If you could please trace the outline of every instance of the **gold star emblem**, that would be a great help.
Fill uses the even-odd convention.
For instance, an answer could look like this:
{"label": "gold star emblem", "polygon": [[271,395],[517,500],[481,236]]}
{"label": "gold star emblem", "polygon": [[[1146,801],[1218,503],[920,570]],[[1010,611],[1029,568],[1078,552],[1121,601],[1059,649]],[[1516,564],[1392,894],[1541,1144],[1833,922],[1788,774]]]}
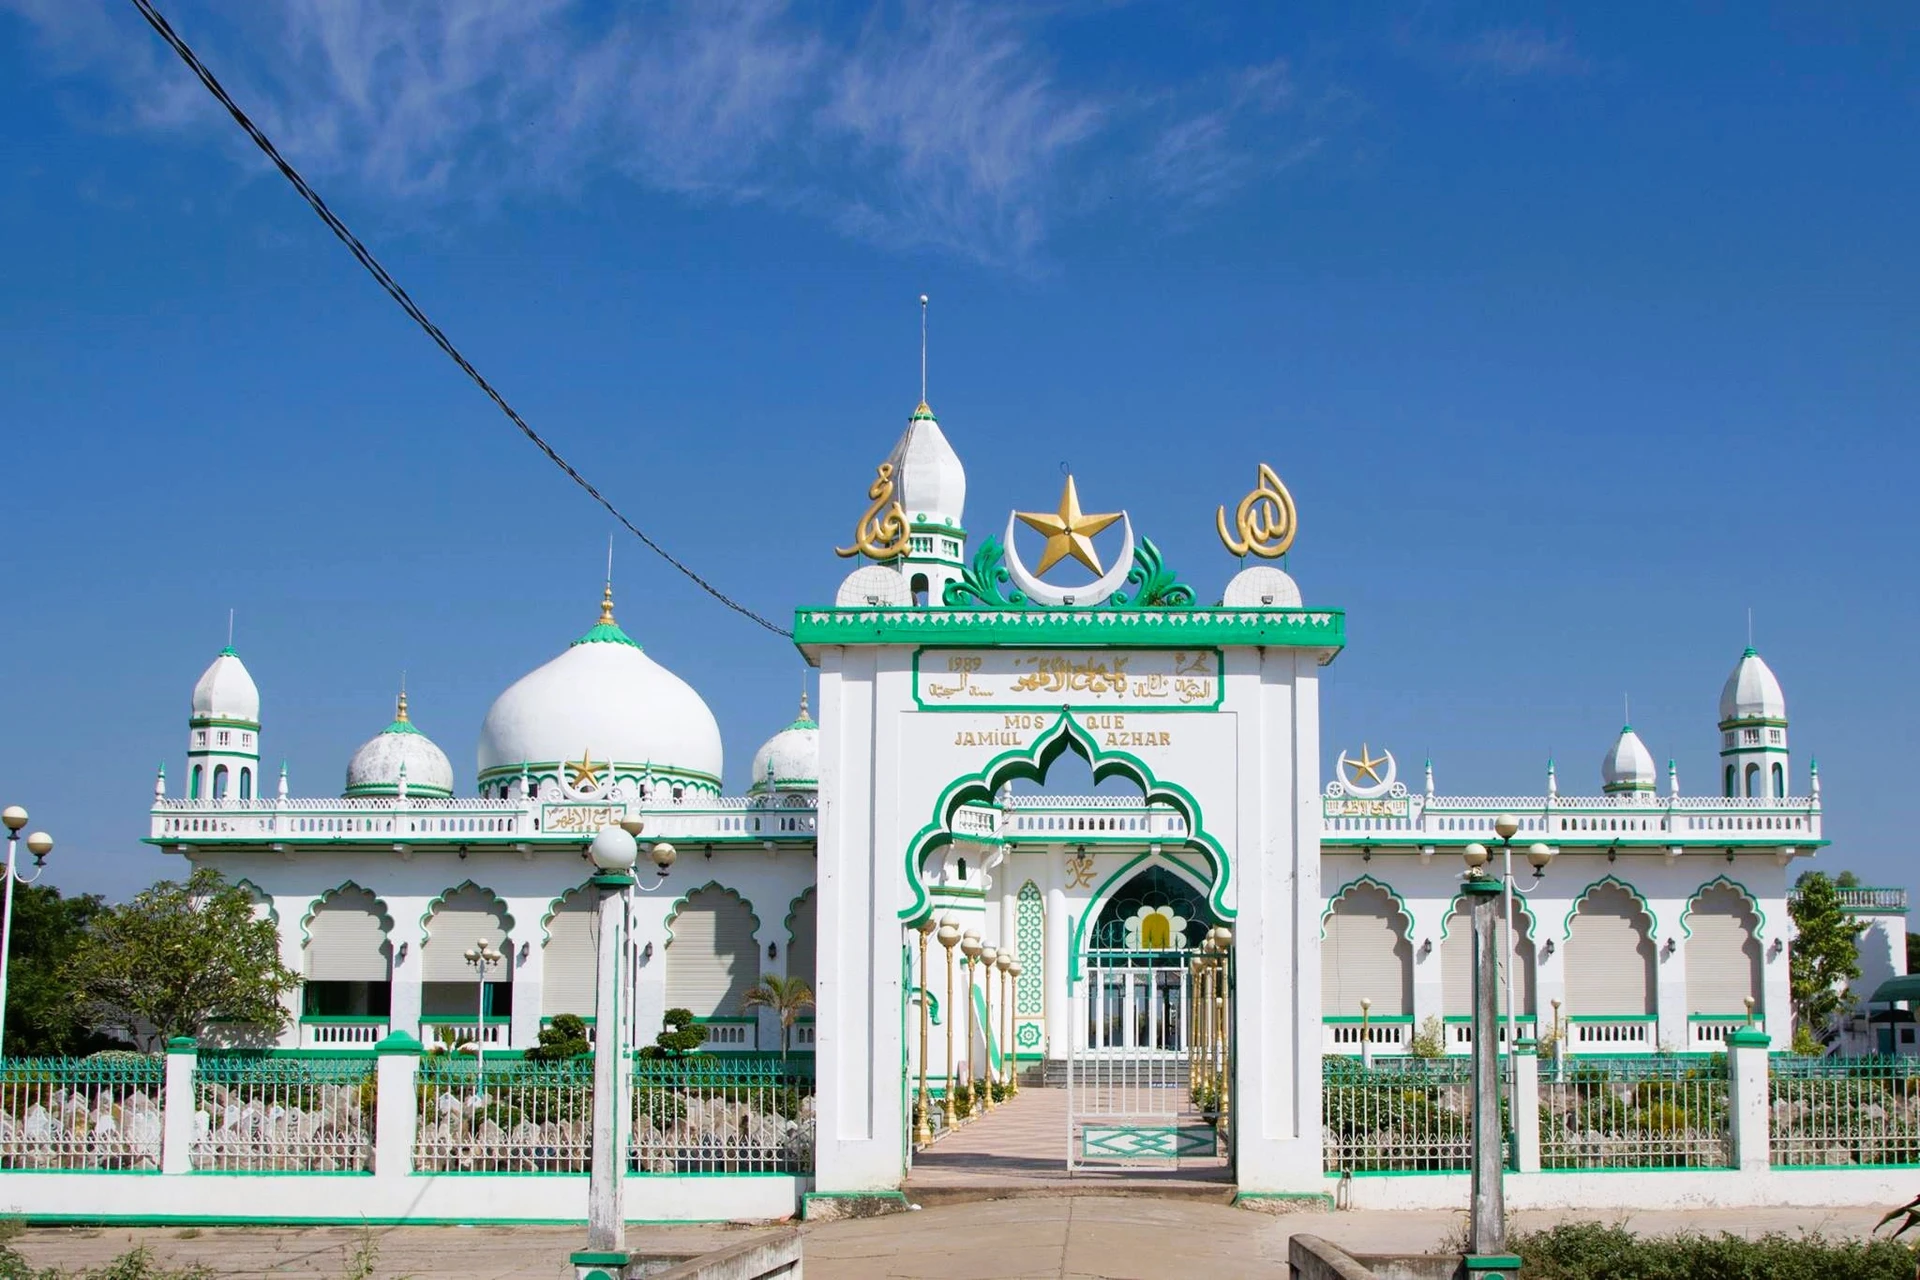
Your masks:
{"label": "gold star emblem", "polygon": [[592,764],[588,750],[584,749],[581,760],[576,763],[570,762],[565,766],[573,774],[571,785],[577,789],[589,783],[597,787],[602,766]]}
{"label": "gold star emblem", "polygon": [[1035,572],[1042,575],[1052,566],[1070,555],[1096,574],[1104,572],[1090,538],[1121,518],[1122,513],[1082,514],[1073,477],[1069,475],[1066,480],[1058,513],[1015,513],[1019,520],[1047,537],[1043,554]]}
{"label": "gold star emblem", "polygon": [[1345,762],[1352,773],[1351,781],[1356,785],[1360,784],[1363,775],[1376,784],[1383,780],[1378,768],[1388,760],[1385,754],[1379,757],[1372,757],[1367,744],[1363,743],[1361,758],[1355,759],[1350,758]]}

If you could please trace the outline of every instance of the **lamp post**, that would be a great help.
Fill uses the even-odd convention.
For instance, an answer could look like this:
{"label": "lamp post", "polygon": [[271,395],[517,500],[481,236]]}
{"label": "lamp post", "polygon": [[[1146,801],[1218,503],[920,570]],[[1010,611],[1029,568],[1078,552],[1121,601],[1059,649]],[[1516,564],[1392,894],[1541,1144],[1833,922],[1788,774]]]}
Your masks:
{"label": "lamp post", "polygon": [[486,1032],[486,991],[487,969],[503,960],[504,956],[486,937],[477,940],[476,944],[462,953],[467,963],[475,968],[478,977],[477,1012],[474,1044],[476,1060],[476,1103],[484,1085],[484,1047]]}
{"label": "lamp post", "polygon": [[1218,1049],[1218,1070],[1215,1087],[1218,1100],[1218,1117],[1217,1130],[1224,1142],[1230,1140],[1231,1114],[1232,1037],[1227,1000],[1230,983],[1229,963],[1233,938],[1232,929],[1219,925],[1208,933],[1218,954],[1213,995]]}
{"label": "lamp post", "polygon": [[930,915],[915,928],[918,935],[920,995],[919,1040],[919,1072],[915,1142],[923,1146],[931,1143],[933,1136],[930,1120],[930,1104],[927,1079],[927,1062],[929,1031],[929,1015],[927,993],[927,951],[929,938],[938,926]]}
{"label": "lamp post", "polygon": [[28,812],[20,806],[7,806],[0,814],[0,820],[7,828],[7,852],[5,872],[4,911],[0,918],[0,1057],[4,1057],[6,1007],[8,991],[8,961],[11,949],[14,888],[16,881],[31,884],[40,877],[47,856],[55,845],[52,838],[42,830],[31,833],[26,838],[28,850],[34,857],[34,875],[22,876],[17,868],[17,849],[21,831],[29,820]]}
{"label": "lamp post", "polygon": [[976,1011],[972,997],[975,970],[984,949],[978,934],[968,930],[961,939],[960,943],[966,975],[966,987],[967,1033],[965,1047],[965,1065],[967,1070],[970,1114],[979,1114],[982,1109],[978,1099],[974,1098],[975,1064],[972,1056],[976,1022]]}
{"label": "lamp post", "polygon": [[989,1112],[994,1108],[992,1089],[996,1074],[992,1065],[991,1044],[994,1034],[992,999],[995,967],[999,954],[995,947],[983,946],[979,955],[979,962],[983,970],[982,977],[983,1017],[981,1026],[983,1059],[981,1065],[982,1109]]}
{"label": "lamp post", "polygon": [[1496,932],[1502,885],[1487,875],[1488,850],[1474,842],[1463,851],[1467,869],[1462,888],[1471,903],[1473,946],[1473,983],[1471,1212],[1466,1270],[1469,1277],[1518,1276],[1519,1260],[1507,1253],[1504,1205],[1499,1059],[1497,1042],[1499,973]]}
{"label": "lamp post", "polygon": [[1008,1086],[1010,1096],[1018,1094],[1017,1062],[1017,1038],[1018,1026],[1015,1016],[1018,981],[1022,971],[1022,964],[1016,959],[1010,961],[1007,968],[1007,998],[1004,1003],[1007,1010],[1007,1051],[1009,1055]]}
{"label": "lamp post", "polygon": [[951,1129],[955,1122],[953,1095],[954,1083],[954,1028],[955,1016],[952,1004],[953,982],[953,951],[960,938],[960,929],[949,920],[942,920],[935,936],[946,952],[946,976],[944,1002],[946,1013],[946,1036],[945,1087],[943,1091],[942,1105],[945,1127]]}
{"label": "lamp post", "polygon": [[[641,819],[629,817],[616,826],[603,826],[586,850],[596,870],[590,882],[598,893],[594,1064],[587,1251],[571,1255],[579,1277],[597,1270],[617,1276],[626,1264],[624,1194],[629,1134],[632,1058],[627,1051],[629,1010],[620,1003],[624,982],[620,964],[627,944],[623,933],[636,880],[631,871],[639,855],[635,837],[644,825]],[[671,843],[655,842],[649,855],[658,872],[656,882],[641,891],[660,889],[677,855]]]}
{"label": "lamp post", "polygon": [[1514,815],[1503,813],[1495,818],[1494,829],[1501,842],[1503,862],[1502,884],[1503,890],[1503,913],[1506,929],[1505,941],[1502,947],[1501,964],[1504,971],[1504,996],[1506,1004],[1506,1029],[1505,1046],[1510,1056],[1516,1047],[1516,1017],[1513,982],[1517,944],[1514,928],[1512,851],[1512,837],[1519,831],[1520,822]]}

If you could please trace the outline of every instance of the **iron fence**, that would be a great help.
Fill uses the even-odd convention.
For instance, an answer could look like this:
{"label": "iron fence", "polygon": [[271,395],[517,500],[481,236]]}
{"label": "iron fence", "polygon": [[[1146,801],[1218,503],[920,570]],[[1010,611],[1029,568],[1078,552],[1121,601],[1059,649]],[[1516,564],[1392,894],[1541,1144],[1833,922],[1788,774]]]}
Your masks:
{"label": "iron fence", "polygon": [[1771,1163],[1778,1166],[1920,1165],[1920,1062],[1904,1058],[1806,1058],[1781,1055],[1771,1059],[1769,1103]]}
{"label": "iron fence", "polygon": [[290,1057],[266,1054],[201,1054],[193,1076],[195,1112],[190,1158],[193,1169],[226,1172],[368,1172],[371,1168],[375,1103],[375,1066],[370,1057]]}
{"label": "iron fence", "polygon": [[1343,1054],[1323,1058],[1323,1124],[1324,1168],[1327,1173],[1445,1172],[1469,1170],[1472,1141],[1470,1117],[1472,1108],[1471,1059],[1459,1058],[1377,1060],[1371,1067]]}
{"label": "iron fence", "polygon": [[1539,1111],[1541,1167],[1546,1170],[1725,1168],[1732,1164],[1727,1061],[1723,1056],[1684,1059],[1660,1055],[1611,1058],[1582,1057],[1554,1065],[1542,1060]]}
{"label": "iron fence", "polygon": [[163,1128],[164,1059],[127,1052],[98,1054],[85,1058],[19,1058],[0,1061],[0,1170],[159,1171]]}
{"label": "iron fence", "polygon": [[496,1173],[584,1173],[589,1171],[592,1140],[593,1062],[588,1058],[542,1061],[487,1059],[479,1065],[472,1058],[434,1055],[422,1059],[417,1080],[418,1110],[414,1163],[417,1172]]}
{"label": "iron fence", "polygon": [[745,1059],[701,1055],[686,1059],[636,1059],[630,1167],[636,1174],[708,1173],[745,1174],[807,1174],[813,1171],[815,1120],[814,1076],[812,1060]]}

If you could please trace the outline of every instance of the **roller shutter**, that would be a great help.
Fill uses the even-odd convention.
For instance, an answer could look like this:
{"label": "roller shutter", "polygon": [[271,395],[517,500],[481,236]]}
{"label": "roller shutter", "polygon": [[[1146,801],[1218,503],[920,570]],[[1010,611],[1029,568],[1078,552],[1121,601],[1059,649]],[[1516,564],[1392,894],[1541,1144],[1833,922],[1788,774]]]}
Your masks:
{"label": "roller shutter", "polygon": [[1380,889],[1359,889],[1339,898],[1328,920],[1322,950],[1324,1016],[1360,1016],[1362,998],[1371,999],[1371,1013],[1378,1017],[1412,1013],[1411,949],[1400,928],[1403,918],[1389,895]]}
{"label": "roller shutter", "polygon": [[739,1016],[741,996],[760,979],[752,912],[737,895],[715,888],[706,888],[691,894],[669,925],[672,935],[665,951],[667,1008],[688,1008],[696,1017]]}
{"label": "roller shutter", "polygon": [[590,894],[580,889],[567,895],[548,923],[549,939],[543,948],[542,1015],[547,1018],[567,1013],[590,1017],[595,1014],[598,929],[595,905]]}
{"label": "roller shutter", "polygon": [[[1470,907],[1464,902],[1456,906],[1440,948],[1443,1014],[1449,1017],[1466,1017],[1472,1014],[1472,927]],[[1513,993],[1516,1015],[1534,1013],[1533,983],[1534,953],[1527,917],[1516,903],[1515,920],[1518,943]],[[1497,935],[1501,938],[1500,959],[1503,969],[1501,1009],[1505,1009],[1504,973],[1508,952],[1505,943],[1506,928],[1504,916],[1497,925]]]}
{"label": "roller shutter", "polygon": [[1655,1012],[1655,950],[1645,931],[1646,918],[1637,901],[1623,889],[1608,885],[1584,897],[1573,918],[1565,959],[1568,1015],[1587,1017],[1641,1015]]}
{"label": "roller shutter", "polygon": [[1688,1011],[1695,1014],[1744,1015],[1749,996],[1756,1001],[1756,1010],[1761,997],[1761,948],[1752,933],[1758,922],[1746,900],[1732,889],[1721,885],[1694,900],[1687,922],[1690,932],[1685,944]]}
{"label": "roller shutter", "polygon": [[389,980],[389,951],[379,904],[370,892],[356,888],[336,893],[321,901],[308,924],[304,966],[306,979],[313,981],[381,982]]}
{"label": "roller shutter", "polygon": [[793,909],[791,932],[788,944],[787,975],[802,978],[817,992],[816,969],[816,893],[810,888]]}
{"label": "roller shutter", "polygon": [[[470,885],[448,896],[429,918],[422,956],[422,980],[426,982],[474,982],[477,977],[475,970],[463,959],[463,953],[484,936],[495,949],[505,950],[504,907],[489,894]],[[489,981],[511,981],[512,964],[510,960],[489,968]]]}

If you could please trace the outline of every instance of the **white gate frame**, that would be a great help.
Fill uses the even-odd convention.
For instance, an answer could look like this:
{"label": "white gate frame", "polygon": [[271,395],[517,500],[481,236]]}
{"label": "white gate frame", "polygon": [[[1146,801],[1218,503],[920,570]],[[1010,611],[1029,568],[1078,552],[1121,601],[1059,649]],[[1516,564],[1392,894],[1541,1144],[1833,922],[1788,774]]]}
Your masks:
{"label": "white gate frame", "polygon": [[[1086,956],[1077,992],[1070,997],[1067,1078],[1066,1168],[1071,1172],[1093,1165],[1174,1167],[1182,1155],[1213,1155],[1217,1149],[1215,1133],[1192,1108],[1190,1096],[1192,1002],[1190,957],[1184,952],[1169,952],[1165,961],[1108,965],[1096,953]],[[1120,1018],[1122,1044],[1100,1044],[1092,1014],[1107,990],[1106,975],[1123,975]],[[1168,1021],[1160,1016],[1160,976],[1172,972],[1178,979],[1177,1046],[1167,1047]],[[1127,1044],[1139,1026],[1139,979],[1145,982],[1147,1045]],[[1103,1016],[1098,1029],[1104,1033],[1108,1023]]]}

